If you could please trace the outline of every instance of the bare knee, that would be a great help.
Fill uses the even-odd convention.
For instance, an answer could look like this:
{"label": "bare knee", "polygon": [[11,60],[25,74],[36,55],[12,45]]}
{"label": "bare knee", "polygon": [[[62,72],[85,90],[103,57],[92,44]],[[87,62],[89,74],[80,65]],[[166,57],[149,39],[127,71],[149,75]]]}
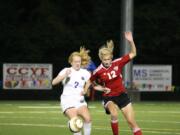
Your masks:
{"label": "bare knee", "polygon": [[85,116],[84,118],[84,122],[89,123],[91,122],[91,117],[89,116]]}
{"label": "bare knee", "polygon": [[107,108],[109,111],[111,115],[111,119],[113,120],[117,120],[118,118],[118,110],[115,104],[113,103],[112,103],[108,105]]}
{"label": "bare knee", "polygon": [[132,117],[133,118],[128,118],[126,119],[130,128],[134,129],[135,128],[139,128],[134,118]]}
{"label": "bare knee", "polygon": [[74,108],[70,108],[72,109],[68,109],[64,112],[65,116],[66,116],[70,119],[77,116],[77,110]]}
{"label": "bare knee", "polygon": [[85,107],[83,107],[78,110],[78,115],[82,117],[84,121],[84,122],[89,123],[91,122],[91,116],[88,109]]}

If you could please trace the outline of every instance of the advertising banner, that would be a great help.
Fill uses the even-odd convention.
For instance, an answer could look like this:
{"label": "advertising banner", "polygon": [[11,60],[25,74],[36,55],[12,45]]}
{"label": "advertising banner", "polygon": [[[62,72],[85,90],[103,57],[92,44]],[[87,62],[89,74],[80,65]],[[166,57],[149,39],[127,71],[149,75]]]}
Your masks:
{"label": "advertising banner", "polygon": [[51,89],[52,87],[51,83],[52,77],[52,64],[26,64],[10,63],[7,63],[3,64],[3,89]]}
{"label": "advertising banner", "polygon": [[171,90],[172,82],[172,66],[170,65],[134,65],[133,68],[133,85],[134,89],[136,89],[140,91],[169,91]]}

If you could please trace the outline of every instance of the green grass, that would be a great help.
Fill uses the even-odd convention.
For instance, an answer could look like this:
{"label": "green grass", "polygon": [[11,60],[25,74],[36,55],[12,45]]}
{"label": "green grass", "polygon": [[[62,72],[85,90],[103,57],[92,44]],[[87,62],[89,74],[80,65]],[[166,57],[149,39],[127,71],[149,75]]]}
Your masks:
{"label": "green grass", "polygon": [[[61,113],[58,101],[0,101],[0,135],[70,135],[72,134],[67,127],[67,118]],[[137,122],[143,131],[144,135],[180,135],[180,103],[176,102],[142,102],[138,103],[133,104],[136,116]],[[109,116],[105,115],[101,102],[89,102],[90,111],[92,116],[93,123],[92,128],[92,135],[112,135]],[[128,126],[120,111],[119,115],[119,119],[120,135],[132,135],[131,131]]]}

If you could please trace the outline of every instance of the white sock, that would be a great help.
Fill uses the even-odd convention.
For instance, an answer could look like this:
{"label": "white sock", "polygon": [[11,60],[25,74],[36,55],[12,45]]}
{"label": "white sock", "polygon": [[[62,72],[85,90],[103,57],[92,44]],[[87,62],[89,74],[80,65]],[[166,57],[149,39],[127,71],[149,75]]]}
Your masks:
{"label": "white sock", "polygon": [[134,128],[133,131],[134,134],[136,132],[142,129],[139,128]]}
{"label": "white sock", "polygon": [[81,135],[81,132],[77,132],[79,133],[75,133],[72,135]]}
{"label": "white sock", "polygon": [[83,126],[84,130],[84,135],[90,135],[91,133],[91,124],[92,126],[91,122],[89,123],[84,123],[84,128]]}

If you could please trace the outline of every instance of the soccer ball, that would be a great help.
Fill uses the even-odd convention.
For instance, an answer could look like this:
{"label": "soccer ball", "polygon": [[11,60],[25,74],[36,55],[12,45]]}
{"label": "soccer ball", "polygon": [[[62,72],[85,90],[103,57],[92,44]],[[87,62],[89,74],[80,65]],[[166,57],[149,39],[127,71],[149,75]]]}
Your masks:
{"label": "soccer ball", "polygon": [[74,118],[70,119],[68,125],[71,132],[75,133],[80,132],[83,126],[83,120],[79,117],[72,117]]}

